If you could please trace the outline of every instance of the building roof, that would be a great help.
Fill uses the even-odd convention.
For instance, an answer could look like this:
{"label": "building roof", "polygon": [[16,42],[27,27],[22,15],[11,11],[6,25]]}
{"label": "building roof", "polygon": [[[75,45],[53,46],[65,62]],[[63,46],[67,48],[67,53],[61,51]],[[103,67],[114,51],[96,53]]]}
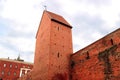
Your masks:
{"label": "building roof", "polygon": [[20,61],[12,59],[4,58],[0,58],[0,61],[6,61],[10,62],[21,63],[26,64],[33,65],[33,63]]}
{"label": "building roof", "polygon": [[[48,16],[51,20],[52,21],[56,22],[70,28],[72,28],[72,27],[63,17],[59,15],[46,10],[44,10],[43,14],[45,14],[49,15]],[[36,39],[39,31],[40,26],[39,25],[38,30],[36,35]],[[43,16],[42,14],[42,19],[43,17]],[[40,23],[41,25],[41,22]]]}
{"label": "building roof", "polygon": [[51,19],[53,21],[57,22],[70,28],[72,28],[72,26],[61,16],[57,14],[53,13],[49,11],[45,11],[47,10],[43,11],[46,12]]}

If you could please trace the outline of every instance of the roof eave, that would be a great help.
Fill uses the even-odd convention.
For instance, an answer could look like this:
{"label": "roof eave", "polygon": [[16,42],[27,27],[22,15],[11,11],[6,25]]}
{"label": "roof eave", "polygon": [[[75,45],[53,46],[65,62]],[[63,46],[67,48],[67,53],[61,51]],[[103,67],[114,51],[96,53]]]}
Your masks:
{"label": "roof eave", "polygon": [[72,26],[64,23],[58,20],[52,18],[51,21],[57,22],[58,23],[67,27],[72,28]]}

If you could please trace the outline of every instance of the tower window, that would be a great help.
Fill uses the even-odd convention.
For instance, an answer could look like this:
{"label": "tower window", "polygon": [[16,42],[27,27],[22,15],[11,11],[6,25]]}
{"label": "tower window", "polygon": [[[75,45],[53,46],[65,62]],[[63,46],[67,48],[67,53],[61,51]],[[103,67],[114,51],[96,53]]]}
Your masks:
{"label": "tower window", "polygon": [[87,54],[86,59],[90,59],[89,52],[85,53]]}
{"label": "tower window", "polygon": [[59,32],[59,28],[58,26],[58,30]]}
{"label": "tower window", "polygon": [[112,45],[114,45],[113,39],[110,40]]}
{"label": "tower window", "polygon": [[57,57],[59,58],[60,55],[58,51]]}
{"label": "tower window", "polygon": [[71,61],[71,67],[72,69],[75,65],[75,62],[73,61]]}

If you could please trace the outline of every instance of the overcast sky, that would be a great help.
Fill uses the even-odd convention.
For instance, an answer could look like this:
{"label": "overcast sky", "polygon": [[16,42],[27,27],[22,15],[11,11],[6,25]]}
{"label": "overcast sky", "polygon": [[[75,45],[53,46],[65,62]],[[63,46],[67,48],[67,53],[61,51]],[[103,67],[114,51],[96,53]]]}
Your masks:
{"label": "overcast sky", "polygon": [[18,57],[17,56],[20,54],[22,59],[26,60],[24,61],[32,62],[34,61],[35,41],[35,37],[39,24],[44,8],[43,6],[45,5],[47,6],[47,10],[58,14],[63,16],[73,27],[72,31],[73,35],[72,34],[73,40],[73,48],[74,52],[75,52],[97,40],[104,36],[120,27],[120,0],[0,0],[0,58],[5,58],[9,57],[13,59]]}

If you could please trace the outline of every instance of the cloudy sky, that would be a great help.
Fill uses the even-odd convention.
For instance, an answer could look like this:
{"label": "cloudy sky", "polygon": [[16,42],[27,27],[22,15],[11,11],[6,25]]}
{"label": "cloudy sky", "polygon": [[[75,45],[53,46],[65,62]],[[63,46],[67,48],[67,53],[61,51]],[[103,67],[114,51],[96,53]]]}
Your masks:
{"label": "cloudy sky", "polygon": [[17,56],[20,54],[21,58],[29,62],[33,62],[34,58],[35,42],[35,37],[38,27],[42,14],[45,5],[47,6],[47,10],[61,15],[73,26],[72,33],[73,31],[73,46],[74,52],[78,51],[79,49],[83,48],[88,45],[104,36],[109,33],[115,30],[120,27],[120,8],[119,10],[120,4],[120,0],[0,0],[0,58],[5,58],[9,57],[13,59],[18,57]]}

